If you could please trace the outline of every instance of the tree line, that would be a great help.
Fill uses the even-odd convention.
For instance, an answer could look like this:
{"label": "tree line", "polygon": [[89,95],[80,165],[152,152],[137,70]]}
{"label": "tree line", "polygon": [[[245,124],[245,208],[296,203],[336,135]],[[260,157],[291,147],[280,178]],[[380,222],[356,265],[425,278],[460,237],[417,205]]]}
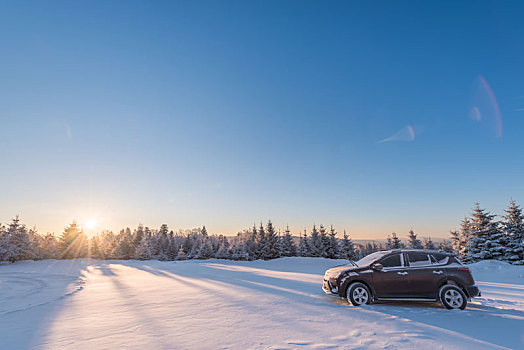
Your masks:
{"label": "tree line", "polygon": [[277,231],[271,221],[239,232],[235,237],[208,234],[206,227],[188,230],[172,231],[165,223],[155,230],[141,225],[134,229],[126,228],[116,234],[110,231],[104,231],[89,238],[75,222],[66,227],[60,236],[49,234],[42,235],[20,223],[20,219],[16,216],[8,226],[0,225],[0,260],[12,262],[25,259],[66,259],[90,257],[97,259],[179,260],[212,258],[242,260],[270,259],[294,256],[357,260],[373,252],[390,249],[409,248],[437,249],[456,253],[463,261],[470,262],[487,259],[494,259],[508,261],[514,264],[524,264],[524,218],[521,208],[512,200],[501,221],[495,220],[495,216],[483,209],[476,203],[473,213],[462,221],[460,230],[451,232],[451,239],[442,241],[437,245],[429,238],[419,240],[413,230],[409,230],[407,243],[402,242],[396,233],[392,233],[383,244],[372,241],[364,244],[355,244],[346,232],[339,239],[337,232],[332,225],[329,229],[322,225],[314,225],[309,233],[305,231],[297,237],[292,235],[288,227],[281,233]]}

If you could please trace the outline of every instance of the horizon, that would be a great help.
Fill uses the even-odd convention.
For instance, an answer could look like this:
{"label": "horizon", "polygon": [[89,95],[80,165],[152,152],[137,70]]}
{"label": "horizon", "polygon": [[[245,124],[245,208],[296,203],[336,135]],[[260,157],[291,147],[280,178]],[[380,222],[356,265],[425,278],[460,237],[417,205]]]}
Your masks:
{"label": "horizon", "polygon": [[419,237],[448,238],[478,202],[491,213],[502,216],[511,198],[524,204],[524,164],[522,160],[524,116],[524,29],[521,24],[524,3],[477,2],[473,3],[405,2],[344,3],[288,2],[141,2],[39,3],[0,2],[0,42],[4,53],[0,58],[0,150],[4,171],[0,172],[0,222],[7,223],[16,215],[40,233],[60,233],[74,219],[95,229],[118,230],[144,223],[154,229],[165,223],[178,230],[206,226],[211,233],[233,235],[256,222],[272,220],[281,229],[288,224],[295,236],[319,223],[347,232],[355,240],[378,240],[395,231],[402,238],[412,228]]}

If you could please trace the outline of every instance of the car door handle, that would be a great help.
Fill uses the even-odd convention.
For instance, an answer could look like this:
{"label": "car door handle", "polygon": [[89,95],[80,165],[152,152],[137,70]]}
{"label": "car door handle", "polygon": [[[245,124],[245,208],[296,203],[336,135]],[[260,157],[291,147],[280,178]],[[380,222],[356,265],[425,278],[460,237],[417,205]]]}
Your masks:
{"label": "car door handle", "polygon": [[406,275],[409,273],[407,272],[397,272],[397,274],[402,275]]}
{"label": "car door handle", "polygon": [[435,274],[441,274],[444,272],[441,270],[437,271],[433,270],[435,271],[431,271]]}

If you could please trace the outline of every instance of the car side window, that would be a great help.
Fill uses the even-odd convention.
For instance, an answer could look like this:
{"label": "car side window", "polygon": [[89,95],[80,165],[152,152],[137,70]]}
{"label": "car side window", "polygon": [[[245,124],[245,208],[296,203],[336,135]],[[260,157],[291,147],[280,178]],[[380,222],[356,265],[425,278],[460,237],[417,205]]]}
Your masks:
{"label": "car side window", "polygon": [[409,261],[409,265],[412,267],[426,266],[431,265],[431,261],[429,255],[425,253],[412,252],[408,252],[407,255]]}
{"label": "car side window", "polygon": [[384,266],[382,267],[400,267],[402,266],[401,261],[401,255],[399,254],[394,254],[384,258],[379,262]]}

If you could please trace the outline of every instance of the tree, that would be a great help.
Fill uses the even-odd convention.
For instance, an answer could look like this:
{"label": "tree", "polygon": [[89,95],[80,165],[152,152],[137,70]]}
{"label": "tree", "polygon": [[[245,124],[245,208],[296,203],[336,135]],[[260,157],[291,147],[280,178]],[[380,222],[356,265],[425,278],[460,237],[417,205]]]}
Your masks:
{"label": "tree", "polygon": [[297,252],[297,247],[296,247],[289,229],[289,226],[286,226],[286,230],[285,230],[283,235],[280,237],[279,242],[279,246],[280,256],[287,257],[296,256]]}
{"label": "tree", "polygon": [[219,239],[219,246],[217,250],[217,258],[223,259],[227,259],[231,258],[230,245],[229,241],[226,236],[220,235],[218,241]]}
{"label": "tree", "polygon": [[435,246],[430,237],[426,238],[424,238],[424,249],[436,250]]}
{"label": "tree", "polygon": [[454,252],[453,251],[453,249],[449,241],[445,240],[442,240],[439,244],[439,250],[450,253]]}
{"label": "tree", "polygon": [[[324,249],[322,239],[320,233],[317,229],[315,225],[313,225],[313,228],[307,242],[308,242],[308,244],[309,256],[314,257],[321,257]],[[322,225],[321,228],[323,228]]]}
{"label": "tree", "polygon": [[396,233],[394,231],[391,236],[392,236],[391,238],[390,249],[398,249],[402,248],[402,244],[400,239],[398,238]]}
{"label": "tree", "polygon": [[492,215],[484,209],[481,209],[478,202],[477,202],[472,214],[470,228],[470,236],[468,242],[468,252],[466,258],[469,261],[474,261],[490,259],[502,259],[503,257],[504,249],[502,243],[502,235],[497,223],[493,221],[494,215]]}
{"label": "tree", "polygon": [[21,224],[18,216],[16,216],[8,227],[0,230],[0,260],[14,262],[18,260],[29,259],[35,258],[34,247],[30,240],[29,234],[25,225]]}
{"label": "tree", "polygon": [[264,258],[265,255],[268,250],[268,244],[265,231],[262,223],[260,223],[260,226],[255,237],[255,239],[256,251],[254,252],[255,256],[254,255],[255,259],[259,259]]}
{"label": "tree", "polygon": [[343,238],[340,245],[340,257],[350,260],[352,260],[356,259],[354,244],[350,238],[349,237],[345,230],[344,231]]}
{"label": "tree", "polygon": [[305,257],[306,257],[310,256],[309,247],[310,246],[309,241],[306,230],[304,230],[304,236],[300,235],[299,248],[298,246],[297,252],[298,256]]}
{"label": "tree", "polygon": [[40,251],[43,259],[55,259],[59,258],[60,254],[59,243],[57,238],[54,234],[48,233],[42,237],[39,244],[40,248]]}
{"label": "tree", "polygon": [[80,227],[79,227],[74,220],[69,226],[65,228],[60,238],[61,259],[70,259],[87,257],[88,253],[88,241],[86,236]]}
{"label": "tree", "polygon": [[415,249],[421,249],[422,247],[421,241],[418,238],[417,240],[417,236],[412,229],[411,231],[410,229],[408,237],[409,239],[409,240],[408,244],[410,248]]}
{"label": "tree", "polygon": [[507,243],[504,253],[505,259],[514,264],[524,265],[524,217],[521,206],[517,205],[512,198],[508,207],[505,211],[505,216],[503,216],[502,228],[506,237]]}
{"label": "tree", "polygon": [[135,251],[135,255],[134,258],[140,260],[147,260],[152,259],[152,255],[150,249],[150,236],[148,235],[143,235],[143,237],[141,241],[137,247]]}
{"label": "tree", "polygon": [[471,222],[468,217],[464,217],[461,223],[459,234],[458,238],[454,240],[453,245],[454,243],[454,250],[458,257],[464,261],[468,261],[469,251],[469,244],[471,233]]}
{"label": "tree", "polygon": [[323,225],[319,225],[319,232],[320,244],[319,248],[320,252],[320,256],[323,257],[327,258],[328,257],[328,253],[329,237],[326,229]]}
{"label": "tree", "polygon": [[328,238],[327,239],[325,243],[325,246],[324,255],[326,258],[335,259],[339,258],[340,254],[338,243],[338,239],[336,237],[337,233],[333,227],[332,225],[331,225]]}
{"label": "tree", "polygon": [[259,245],[260,253],[260,258],[265,259],[273,259],[279,257],[278,240],[278,235],[277,237],[273,224],[269,219],[264,232],[262,225],[261,226],[261,231],[263,239]]}
{"label": "tree", "polygon": [[114,256],[119,259],[126,259],[124,260],[131,259],[135,254],[135,248],[133,242],[133,237],[130,228],[126,228],[121,230],[117,238],[117,243],[113,255]]}

